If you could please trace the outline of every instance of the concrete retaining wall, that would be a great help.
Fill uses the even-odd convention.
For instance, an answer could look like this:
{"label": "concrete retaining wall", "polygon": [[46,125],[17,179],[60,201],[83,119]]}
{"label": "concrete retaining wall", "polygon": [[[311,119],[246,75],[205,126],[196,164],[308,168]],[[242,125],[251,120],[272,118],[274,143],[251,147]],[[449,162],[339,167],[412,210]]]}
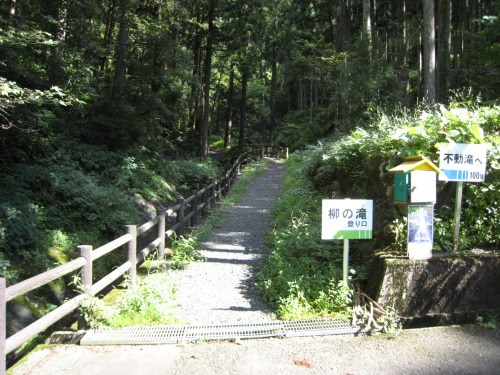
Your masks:
{"label": "concrete retaining wall", "polygon": [[365,289],[368,295],[376,300],[383,306],[394,306],[402,318],[404,328],[452,324],[475,323],[477,315],[485,317],[492,314],[500,315],[500,255],[491,254],[485,255],[457,256],[443,255],[420,261],[411,261],[406,258],[384,255],[378,255],[373,267],[371,276]]}

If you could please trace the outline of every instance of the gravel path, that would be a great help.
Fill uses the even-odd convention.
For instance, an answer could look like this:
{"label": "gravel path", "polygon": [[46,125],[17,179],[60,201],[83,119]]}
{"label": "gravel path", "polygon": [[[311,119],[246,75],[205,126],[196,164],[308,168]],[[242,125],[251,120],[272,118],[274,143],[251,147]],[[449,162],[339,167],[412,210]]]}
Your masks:
{"label": "gravel path", "polygon": [[267,159],[271,161],[268,169],[247,186],[246,195],[230,209],[220,226],[214,228],[201,244],[199,249],[206,258],[206,262],[195,262],[190,264],[186,270],[177,271],[180,277],[180,289],[177,295],[178,315],[183,323],[204,324],[247,322],[255,322],[273,319],[272,308],[258,299],[252,271],[259,263],[266,252],[263,235],[269,228],[271,208],[278,195],[285,170],[285,166],[275,160]]}

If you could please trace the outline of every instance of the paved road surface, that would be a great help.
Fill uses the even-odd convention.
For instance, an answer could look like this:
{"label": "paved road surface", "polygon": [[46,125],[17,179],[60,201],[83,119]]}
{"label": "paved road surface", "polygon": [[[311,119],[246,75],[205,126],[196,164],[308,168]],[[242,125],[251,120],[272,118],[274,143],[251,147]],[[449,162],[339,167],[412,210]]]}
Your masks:
{"label": "paved road surface", "polygon": [[372,337],[347,335],[282,339],[249,340],[238,342],[212,342],[184,345],[83,347],[75,345],[66,346],[60,345],[33,353],[28,361],[16,368],[11,375],[201,375],[222,374],[249,375],[304,374],[361,375],[396,374],[400,375],[427,374],[452,375],[461,374],[500,374],[500,331],[473,326],[459,327],[455,326],[407,330],[394,334],[384,334]]}

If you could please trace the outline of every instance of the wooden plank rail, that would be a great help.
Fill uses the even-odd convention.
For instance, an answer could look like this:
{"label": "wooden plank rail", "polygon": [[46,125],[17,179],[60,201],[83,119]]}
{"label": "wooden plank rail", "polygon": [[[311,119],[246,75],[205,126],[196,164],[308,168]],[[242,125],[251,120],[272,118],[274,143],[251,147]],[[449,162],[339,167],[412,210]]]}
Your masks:
{"label": "wooden plank rail", "polygon": [[[199,215],[206,216],[208,207],[220,201],[234,183],[241,169],[249,160],[262,158],[266,155],[288,157],[288,149],[271,146],[266,146],[241,153],[230,169],[198,191],[193,191],[191,196],[181,200],[168,210],[159,212],[157,217],[139,226],[133,225],[126,225],[127,234],[93,250],[91,245],[82,245],[78,246],[81,256],[71,261],[8,287],[4,278],[0,278],[0,375],[4,375],[6,370],[6,355],[13,351],[63,318],[76,310],[87,297],[96,295],[128,272],[132,288],[136,287],[137,283],[136,278],[137,267],[154,249],[158,249],[158,256],[161,260],[164,256],[166,238],[171,238],[174,234],[182,235],[186,224],[195,227]],[[6,337],[6,304],[14,299],[80,269],[81,281],[80,294],[71,299],[10,337]],[[107,254],[124,246],[127,245],[127,261],[121,265],[97,282],[93,283],[93,262]],[[157,237],[144,248],[137,252],[137,241],[138,237],[148,232],[157,226]],[[176,217],[175,223],[167,228],[166,217]]]}

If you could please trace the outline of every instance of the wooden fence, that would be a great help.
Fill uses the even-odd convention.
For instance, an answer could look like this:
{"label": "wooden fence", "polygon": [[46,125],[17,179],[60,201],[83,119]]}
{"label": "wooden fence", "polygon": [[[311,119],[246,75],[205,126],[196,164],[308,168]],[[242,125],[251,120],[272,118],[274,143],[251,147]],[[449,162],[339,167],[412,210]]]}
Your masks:
{"label": "wooden fence", "polygon": [[[129,275],[131,287],[135,288],[137,284],[137,265],[156,249],[158,249],[158,258],[163,259],[165,252],[165,240],[174,234],[183,235],[186,225],[195,227],[199,216],[206,215],[209,205],[221,200],[222,196],[227,194],[234,182],[242,167],[251,159],[258,159],[268,155],[278,157],[288,158],[288,149],[274,146],[267,146],[249,151],[240,155],[229,170],[200,190],[195,192],[188,198],[179,200],[175,206],[165,211],[160,212],[155,218],[138,227],[134,225],[126,225],[127,233],[120,237],[100,247],[94,249],[89,245],[78,246],[80,257],[62,265],[8,287],[4,278],[0,278],[0,375],[6,374],[6,355],[10,353],[25,343],[77,309],[87,296],[94,296],[110,285],[125,274]],[[82,293],[71,299],[28,326],[7,338],[6,329],[6,303],[62,277],[80,269]],[[93,262],[97,259],[127,244],[127,261],[97,282],[93,283]],[[138,252],[138,238],[156,227],[158,237]],[[173,225],[167,226],[167,217],[175,218]]]}

